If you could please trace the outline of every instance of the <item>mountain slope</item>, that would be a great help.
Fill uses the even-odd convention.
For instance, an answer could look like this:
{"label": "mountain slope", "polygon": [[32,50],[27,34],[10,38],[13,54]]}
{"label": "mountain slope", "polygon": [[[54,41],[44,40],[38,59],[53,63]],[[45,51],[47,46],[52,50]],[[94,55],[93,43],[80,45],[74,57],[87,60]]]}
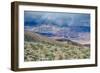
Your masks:
{"label": "mountain slope", "polygon": [[49,38],[42,35],[38,34],[34,32],[29,31],[25,31],[24,34],[24,40],[27,41],[33,41],[42,42],[46,42],[52,44],[61,45],[59,46],[64,46],[71,45],[76,46],[85,47],[81,44],[77,43],[70,40],[66,39],[66,43],[60,42],[58,39],[58,41],[54,39]]}

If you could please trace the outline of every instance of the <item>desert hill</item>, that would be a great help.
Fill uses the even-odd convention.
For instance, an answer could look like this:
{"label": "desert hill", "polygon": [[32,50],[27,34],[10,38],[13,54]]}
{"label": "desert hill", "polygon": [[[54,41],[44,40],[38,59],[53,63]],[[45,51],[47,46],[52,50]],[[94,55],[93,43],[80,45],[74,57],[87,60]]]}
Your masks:
{"label": "desert hill", "polygon": [[72,41],[68,39],[64,39],[66,40],[66,43],[61,42],[61,40],[57,40],[49,38],[45,36],[38,34],[34,32],[29,31],[25,31],[24,34],[24,40],[27,41],[33,41],[44,42],[52,44],[54,44],[62,46],[72,45],[77,46],[84,47],[82,44]]}

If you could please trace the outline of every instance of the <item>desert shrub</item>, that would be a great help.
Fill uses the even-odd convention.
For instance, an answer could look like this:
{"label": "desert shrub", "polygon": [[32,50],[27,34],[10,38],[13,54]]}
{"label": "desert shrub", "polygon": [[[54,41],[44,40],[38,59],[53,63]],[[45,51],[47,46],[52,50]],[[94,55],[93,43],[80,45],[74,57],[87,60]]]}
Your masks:
{"label": "desert shrub", "polygon": [[57,45],[44,42],[25,42],[24,45],[24,60],[27,61],[39,61],[54,60],[59,60],[66,59],[64,60],[75,59],[86,59],[90,57],[90,48],[84,47],[80,48],[82,47],[72,45],[62,46]]}

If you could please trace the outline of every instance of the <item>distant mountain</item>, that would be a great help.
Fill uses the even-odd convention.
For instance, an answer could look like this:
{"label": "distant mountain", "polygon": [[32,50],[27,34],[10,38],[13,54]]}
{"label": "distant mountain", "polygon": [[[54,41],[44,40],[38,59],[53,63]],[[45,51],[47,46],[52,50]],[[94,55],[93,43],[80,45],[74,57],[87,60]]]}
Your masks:
{"label": "distant mountain", "polygon": [[25,31],[26,30],[30,30],[31,31],[43,33],[48,32],[49,33],[50,32],[55,33],[59,31],[60,32],[64,32],[65,30],[65,34],[67,32],[77,32],[75,33],[80,32],[90,32],[90,27],[88,26],[70,26],[64,27],[60,27],[50,24],[43,24],[39,26],[32,26],[34,27],[30,26],[24,26]]}
{"label": "distant mountain", "polygon": [[80,32],[90,32],[90,27],[88,26],[71,26],[69,27],[71,31]]}

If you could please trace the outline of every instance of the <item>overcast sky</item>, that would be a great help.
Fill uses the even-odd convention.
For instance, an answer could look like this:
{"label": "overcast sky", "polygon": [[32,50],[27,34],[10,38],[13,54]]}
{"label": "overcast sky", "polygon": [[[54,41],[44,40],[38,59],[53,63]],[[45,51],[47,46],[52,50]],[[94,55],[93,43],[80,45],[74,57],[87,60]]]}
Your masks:
{"label": "overcast sky", "polygon": [[67,13],[61,12],[45,12],[39,11],[41,12],[37,11],[39,12],[35,11],[24,11],[24,25],[27,26],[39,26],[45,24],[56,25],[54,26],[61,27],[76,26],[85,26],[90,27],[90,14],[76,13],[69,13],[65,12]]}

